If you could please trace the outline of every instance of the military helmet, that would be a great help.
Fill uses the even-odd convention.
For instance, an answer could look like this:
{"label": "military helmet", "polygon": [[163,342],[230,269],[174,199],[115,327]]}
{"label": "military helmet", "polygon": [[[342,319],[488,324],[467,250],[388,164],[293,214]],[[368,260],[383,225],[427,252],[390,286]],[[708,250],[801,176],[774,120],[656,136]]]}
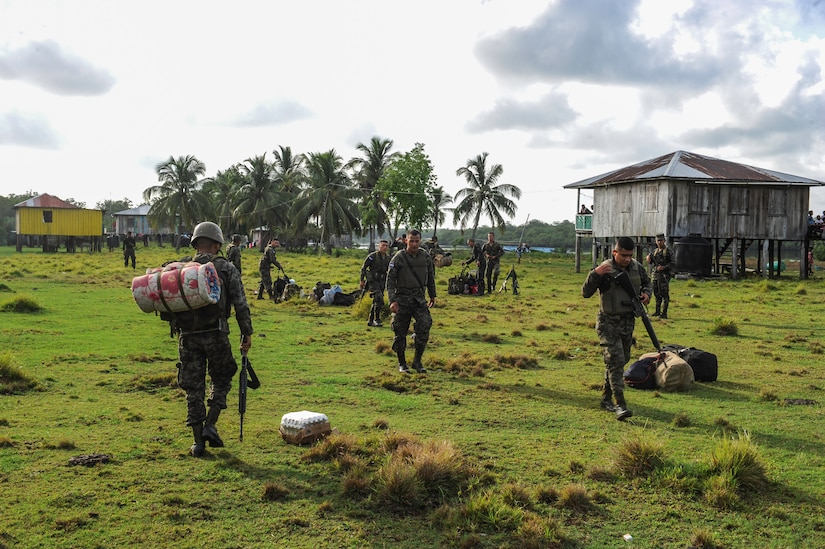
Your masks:
{"label": "military helmet", "polygon": [[218,225],[212,222],[200,222],[195,228],[192,235],[191,244],[194,247],[198,238],[203,237],[208,238],[223,245],[224,240],[222,231]]}

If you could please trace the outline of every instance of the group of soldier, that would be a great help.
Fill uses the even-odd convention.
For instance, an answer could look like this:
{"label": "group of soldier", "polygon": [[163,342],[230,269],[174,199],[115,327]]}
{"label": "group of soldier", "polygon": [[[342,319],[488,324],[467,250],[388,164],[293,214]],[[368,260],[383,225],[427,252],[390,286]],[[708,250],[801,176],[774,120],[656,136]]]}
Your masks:
{"label": "group of soldier", "polygon": [[[212,222],[204,222],[195,227],[191,242],[196,251],[194,260],[202,263],[213,262],[221,278],[224,291],[218,315],[205,327],[198,322],[189,330],[185,324],[177,324],[179,355],[179,384],[187,395],[187,424],[192,428],[194,440],[189,454],[203,457],[207,443],[214,448],[224,446],[216,427],[218,417],[224,408],[232,378],[238,369],[229,340],[228,318],[233,307],[241,336],[241,351],[243,355],[251,348],[252,320],[241,281],[240,236],[234,236],[224,258],[219,255],[225,240],[220,228]],[[645,269],[633,257],[635,243],[628,237],[617,238],[612,256],[590,272],[582,287],[582,295],[586,298],[600,292],[600,306],[596,329],[603,351],[605,374],[601,406],[623,420],[632,416],[624,397],[623,368],[629,360],[635,317],[627,292],[615,280],[616,273],[627,272],[643,303],[648,304],[652,292],[656,297],[656,315],[666,319],[669,301],[668,283],[672,269],[672,255],[666,245],[664,235],[657,235],[657,249],[647,257],[653,272],[653,284]],[[431,253],[439,250],[436,239],[427,249],[423,248],[420,230],[409,230],[403,247],[389,257],[389,242],[381,240],[376,251],[367,256],[361,270],[360,284],[372,297],[368,326],[380,327],[384,302],[383,293],[387,292],[394,336],[392,347],[397,356],[399,372],[409,373],[410,367],[419,373],[426,373],[422,361],[433,321],[430,312],[436,301],[435,268]],[[470,238],[468,245],[472,255],[463,264],[476,263],[479,280],[486,280],[486,293],[492,293],[499,274],[499,263],[504,251],[490,232],[483,247]],[[259,263],[263,288],[273,297],[272,280],[269,272],[273,266],[283,270],[275,254],[280,242],[274,237],[268,244]],[[409,367],[406,355],[409,326],[414,320],[414,355]],[[206,380],[207,371],[210,377],[208,399]]]}

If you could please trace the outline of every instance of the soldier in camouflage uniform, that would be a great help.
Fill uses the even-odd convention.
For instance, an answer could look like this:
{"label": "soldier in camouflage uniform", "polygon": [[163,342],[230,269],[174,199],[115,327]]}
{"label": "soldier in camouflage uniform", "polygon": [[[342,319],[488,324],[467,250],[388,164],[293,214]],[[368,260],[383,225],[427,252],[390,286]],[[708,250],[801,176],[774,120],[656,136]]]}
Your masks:
{"label": "soldier in camouflage uniform", "polygon": [[[226,399],[231,387],[231,381],[238,368],[230,344],[228,319],[233,306],[242,337],[241,352],[245,353],[251,346],[252,322],[242,283],[237,270],[231,263],[218,254],[223,243],[223,236],[219,226],[210,222],[203,222],[196,226],[193,234],[192,245],[197,250],[193,260],[203,264],[212,261],[221,279],[221,299],[217,307],[217,314],[210,306],[193,311],[196,316],[193,326],[177,324],[179,352],[178,384],[186,393],[188,413],[186,423],[193,429],[194,441],[189,454],[197,458],[204,455],[206,441],[213,447],[224,447],[223,442],[217,432],[216,423],[222,410],[227,407]],[[210,378],[209,397],[205,404],[207,371]]]}
{"label": "soldier in camouflage uniform", "polygon": [[[392,328],[394,333],[393,349],[398,357],[400,373],[409,373],[406,361],[406,340],[411,320],[415,320],[414,328],[415,336],[415,354],[412,365],[417,372],[426,373],[421,361],[428,342],[432,319],[429,309],[434,305],[436,297],[436,288],[434,278],[434,266],[430,255],[420,248],[422,236],[418,230],[412,230],[407,234],[407,248],[397,252],[390,261],[387,277],[387,289],[390,309],[393,314]],[[425,300],[425,288],[430,300]]]}
{"label": "soldier in camouflage uniform", "polygon": [[600,305],[596,328],[603,351],[603,356],[606,367],[601,407],[609,411],[614,411],[618,420],[623,420],[632,416],[632,411],[628,409],[624,395],[624,385],[623,374],[625,365],[629,361],[635,321],[632,298],[616,281],[614,277],[622,271],[626,271],[634,288],[639,288],[640,299],[645,305],[649,302],[651,293],[650,279],[644,267],[633,258],[635,243],[630,237],[619,237],[612,252],[613,258],[603,262],[589,273],[582,287],[583,298],[589,298],[598,290],[600,297]]}
{"label": "soldier in camouflage uniform", "polygon": [[378,327],[382,326],[381,319],[381,315],[384,305],[384,295],[389,259],[388,252],[389,244],[387,240],[380,240],[378,250],[369,254],[363,263],[360,274],[360,286],[362,289],[366,288],[369,292],[373,300],[369,315],[368,326],[373,326]]}
{"label": "soldier in camouflage uniform", "polygon": [[673,255],[667,246],[664,234],[657,234],[656,239],[657,249],[647,256],[648,263],[651,264],[653,272],[653,289],[656,307],[652,316],[658,316],[664,319],[668,319],[669,293],[669,282],[673,267],[674,260]]}
{"label": "soldier in camouflage uniform", "polygon": [[128,267],[129,262],[131,259],[132,268],[135,269],[136,256],[135,255],[136,242],[133,236],[131,231],[128,231],[126,236],[123,241],[123,246],[124,266]]}
{"label": "soldier in camouflage uniform", "polygon": [[478,295],[483,295],[485,292],[485,283],[484,279],[486,270],[486,259],[482,251],[482,245],[476,242],[474,238],[469,238],[467,244],[471,251],[472,256],[462,263],[466,266],[476,262],[477,268],[475,276],[478,286]]}
{"label": "soldier in camouflage uniform", "polygon": [[259,270],[261,277],[261,281],[256,299],[263,299],[263,291],[266,290],[270,298],[274,300],[279,297],[274,294],[271,274],[271,270],[273,266],[283,272],[282,265],[278,262],[275,249],[281,245],[277,238],[272,238],[264,251],[259,263]]}
{"label": "soldier in camouflage uniform", "polygon": [[[506,253],[501,245],[495,241],[495,235],[491,231],[488,235],[488,241],[482,247],[482,251],[486,259],[486,264],[485,275],[488,294],[492,295],[495,289],[500,272],[500,259]],[[484,284],[484,281],[480,281],[480,286]]]}
{"label": "soldier in camouflage uniform", "polygon": [[236,268],[239,274],[242,275],[242,270],[241,249],[240,244],[241,240],[241,236],[237,234],[233,236],[232,242],[226,249],[226,259],[232,263]]}

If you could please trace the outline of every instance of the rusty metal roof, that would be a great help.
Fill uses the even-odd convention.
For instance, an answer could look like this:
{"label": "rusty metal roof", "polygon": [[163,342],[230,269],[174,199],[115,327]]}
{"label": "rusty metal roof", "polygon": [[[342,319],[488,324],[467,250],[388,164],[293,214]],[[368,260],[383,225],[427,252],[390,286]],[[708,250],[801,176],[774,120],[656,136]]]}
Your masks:
{"label": "rusty metal roof", "polygon": [[78,209],[78,206],[64,201],[51,195],[44,193],[14,205],[14,208],[23,207],[47,208],[62,209]]}
{"label": "rusty metal roof", "polygon": [[732,162],[684,151],[678,151],[656,158],[563,186],[568,189],[579,188],[591,188],[648,179],[659,179],[663,178],[697,180],[706,183],[754,184],[769,185],[774,184],[812,186],[821,186],[825,184],[821,181]]}

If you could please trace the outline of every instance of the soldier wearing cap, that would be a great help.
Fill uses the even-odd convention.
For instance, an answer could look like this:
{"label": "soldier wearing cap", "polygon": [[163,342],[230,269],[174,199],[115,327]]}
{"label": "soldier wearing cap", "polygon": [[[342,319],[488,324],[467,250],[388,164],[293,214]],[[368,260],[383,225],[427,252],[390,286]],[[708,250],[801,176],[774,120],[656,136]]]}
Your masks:
{"label": "soldier wearing cap", "polygon": [[647,261],[651,265],[652,271],[653,288],[655,299],[655,311],[652,316],[658,316],[664,319],[668,319],[669,293],[669,281],[672,276],[674,264],[674,258],[672,252],[667,246],[664,234],[656,234],[656,244],[657,248],[647,256]]}

